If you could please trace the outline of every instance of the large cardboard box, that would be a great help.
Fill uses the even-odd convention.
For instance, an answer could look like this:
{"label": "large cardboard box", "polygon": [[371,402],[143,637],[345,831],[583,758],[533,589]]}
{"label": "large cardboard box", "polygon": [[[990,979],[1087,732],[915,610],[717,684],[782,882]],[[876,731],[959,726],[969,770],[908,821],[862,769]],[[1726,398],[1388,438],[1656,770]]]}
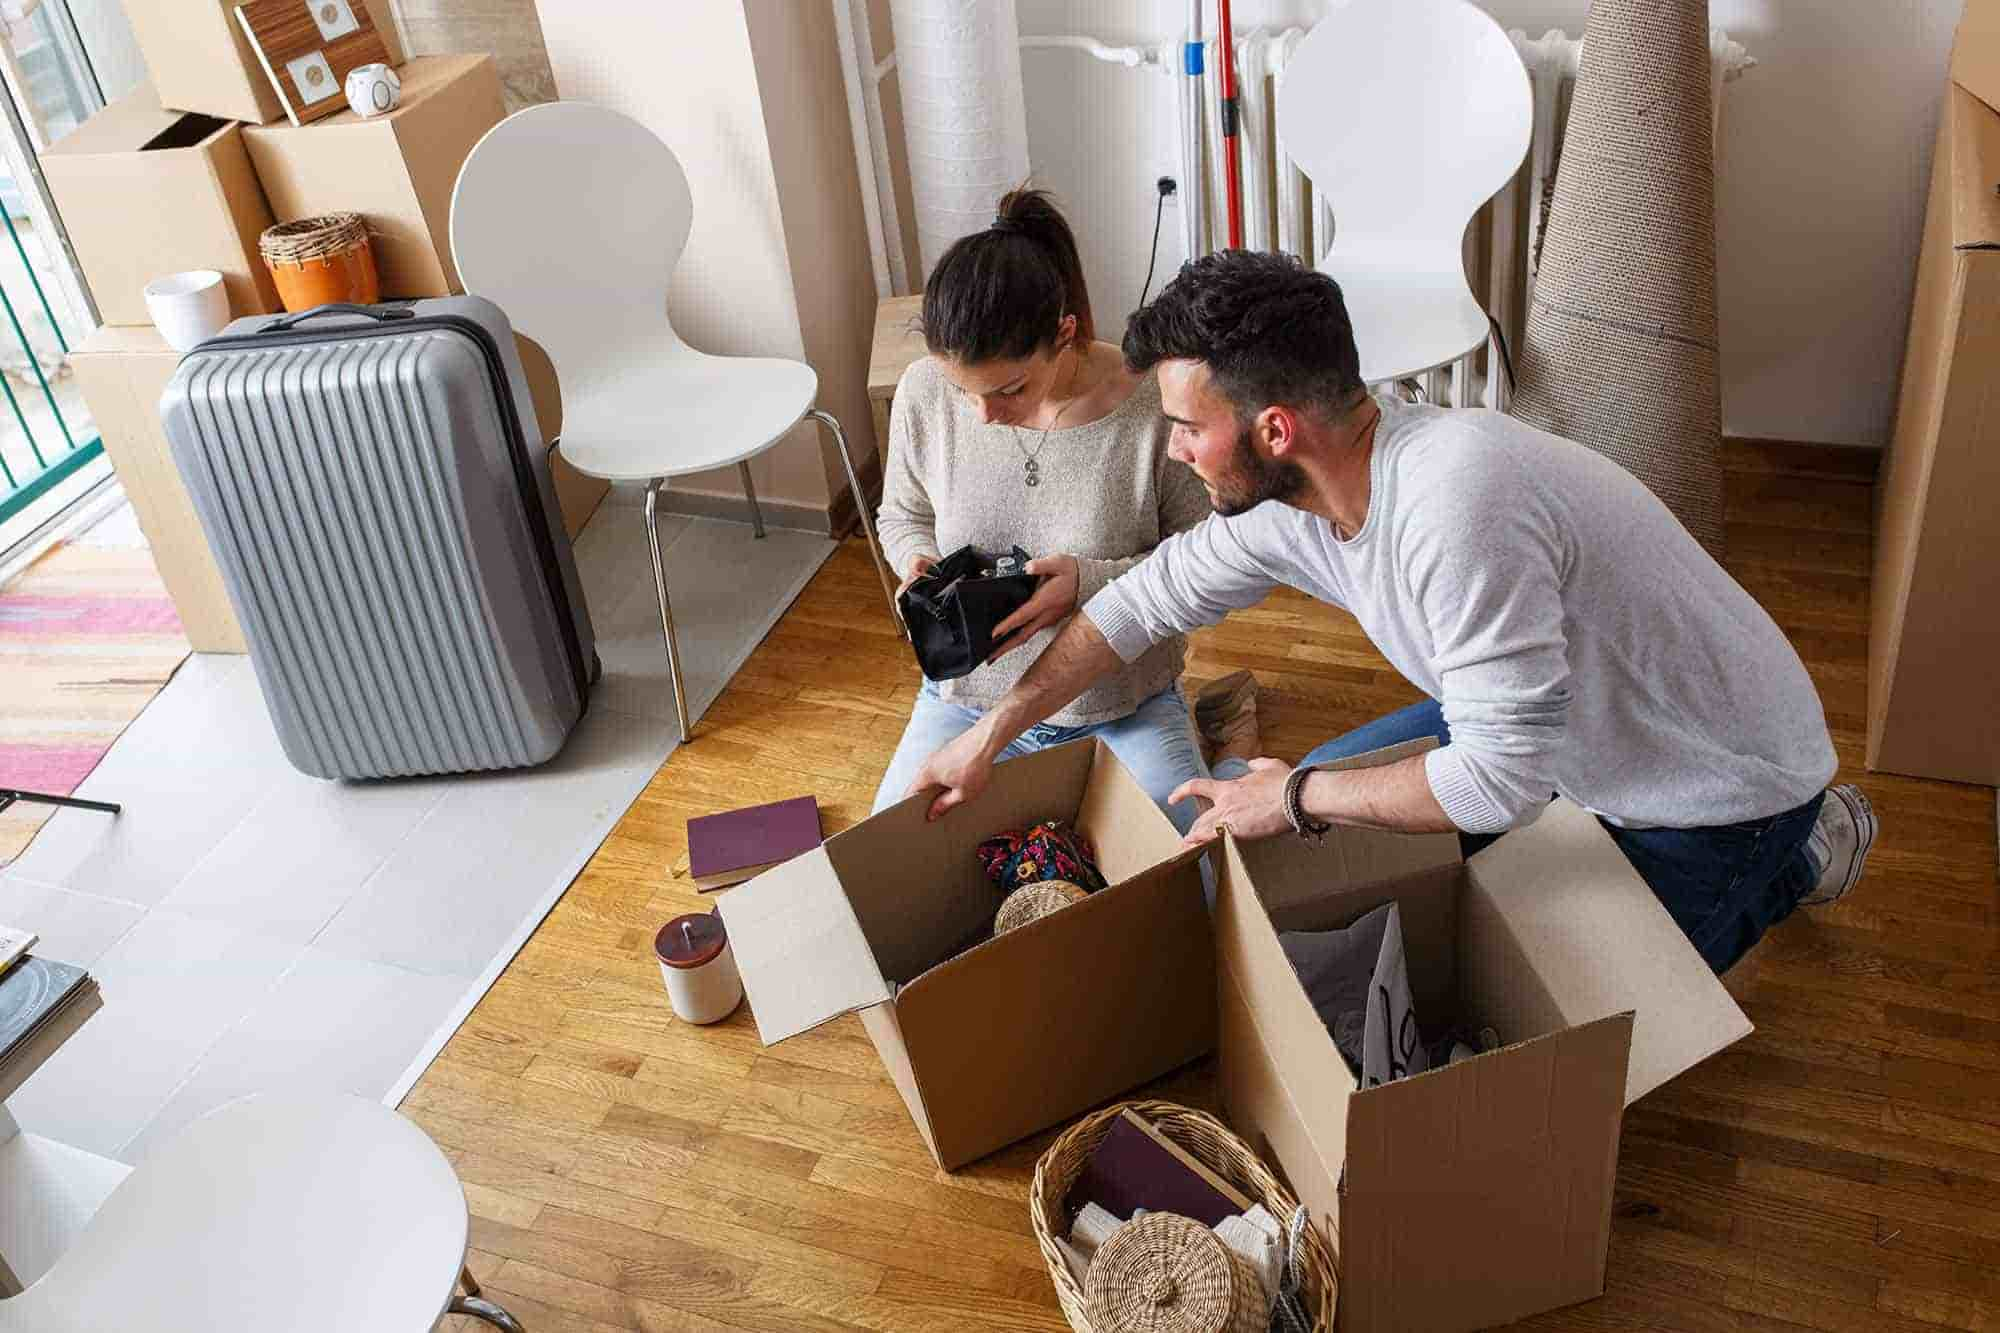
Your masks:
{"label": "large cardboard box", "polygon": [[2000,502],[2000,192],[2000,112],[1953,85],[1941,118],[1894,435],[1879,490],[1870,631],[1867,765],[1872,769],[2000,786],[2000,696],[1991,667],[2000,652],[2000,526],[1992,517]]}
{"label": "large cardboard box", "polygon": [[[1494,1326],[1601,1294],[1624,1106],[1752,1030],[1749,1023],[1592,815],[1559,800],[1535,823],[1461,862],[1456,835],[1408,836],[1340,828],[1318,849],[1287,837],[1246,844],[1225,837],[1216,877],[1220,1068],[1229,1123],[1289,1179],[1340,1258],[1339,1326],[1350,1333],[1395,1329],[1439,1333]],[[1279,931],[1336,929],[1391,900],[1401,905],[1415,1015],[1426,1026],[1496,1027],[1503,1047],[1427,1073],[1360,1090],[1281,949]],[[1383,762],[1414,750],[1407,746],[1345,764]]]}
{"label": "large cardboard box", "polygon": [[[124,7],[132,32],[163,105],[254,124],[284,118],[283,106],[233,12],[240,0],[128,0]],[[404,57],[388,0],[355,0],[365,4],[377,29],[382,33],[391,64],[402,64]]]}
{"label": "large cardboard box", "polygon": [[244,637],[188,493],[171,458],[158,410],[159,399],[181,358],[151,326],[99,328],[71,353],[71,363],[112,465],[133,508],[192,647],[200,652],[245,653]]}
{"label": "large cardboard box", "polygon": [[151,90],[144,87],[103,109],[41,154],[41,166],[102,319],[113,325],[150,324],[142,290],[153,278],[188,269],[216,269],[223,274],[233,317],[281,309],[271,278],[258,253],[258,239],[273,217],[250,164],[239,126],[210,117],[163,110]]}
{"label": "large cardboard box", "polygon": [[[720,908],[763,1041],[775,1044],[856,1010],[931,1153],[943,1168],[954,1169],[1185,1064],[1212,1049],[1215,1030],[1213,937],[1196,853],[1181,853],[1178,833],[1108,747],[1095,740],[1060,746],[1001,764],[983,795],[939,822],[927,822],[928,797],[907,799],[721,897]],[[952,955],[991,922],[1000,898],[981,870],[974,849],[989,835],[1048,819],[1070,820],[1091,839],[1110,887],[1048,917]]]}
{"label": "large cardboard box", "polygon": [[1951,69],[1952,79],[1996,111],[2000,111],[2000,0],[1966,0],[1954,48]]}
{"label": "large cardboard box", "polygon": [[[105,326],[97,330],[71,352],[71,363],[114,469],[132,505],[191,644],[196,651],[245,653],[244,638],[201,525],[170,453],[157,404],[181,359],[152,327]],[[566,530],[573,538],[589,520],[609,486],[569,468],[558,451],[552,462],[553,478]],[[538,345],[516,334],[540,428],[551,439],[560,429],[561,398],[553,367]]]}
{"label": "large cardboard box", "polygon": [[498,70],[489,55],[421,57],[402,67],[402,103],[388,114],[366,120],[349,111],[298,128],[286,123],[246,127],[244,135],[250,158],[279,222],[343,210],[362,214],[371,233],[384,299],[431,297],[462,293],[449,242],[449,206],[459,170],[476,142],[506,115]]}

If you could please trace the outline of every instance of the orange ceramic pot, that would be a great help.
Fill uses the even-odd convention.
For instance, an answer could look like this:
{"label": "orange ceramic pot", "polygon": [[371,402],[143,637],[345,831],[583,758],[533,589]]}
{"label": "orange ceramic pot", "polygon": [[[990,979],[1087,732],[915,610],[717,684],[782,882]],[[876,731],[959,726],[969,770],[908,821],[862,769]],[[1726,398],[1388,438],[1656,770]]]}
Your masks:
{"label": "orange ceramic pot", "polygon": [[330,303],[372,304],[380,298],[379,277],[371,246],[365,239],[359,245],[334,254],[308,260],[267,263],[285,311],[295,312]]}
{"label": "orange ceramic pot", "polygon": [[330,303],[374,304],[380,297],[379,274],[365,225],[359,214],[347,213],[299,220],[269,228],[260,239],[260,251],[286,310],[294,313]]}

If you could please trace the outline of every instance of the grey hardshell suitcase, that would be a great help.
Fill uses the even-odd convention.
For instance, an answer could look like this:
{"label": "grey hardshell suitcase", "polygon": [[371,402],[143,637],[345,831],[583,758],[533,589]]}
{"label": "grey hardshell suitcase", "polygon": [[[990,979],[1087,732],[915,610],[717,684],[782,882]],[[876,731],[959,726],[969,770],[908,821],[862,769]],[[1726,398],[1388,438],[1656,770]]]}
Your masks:
{"label": "grey hardshell suitcase", "polygon": [[283,749],[297,769],[324,778],[386,777],[533,766],[555,755],[582,714],[597,670],[593,633],[511,327],[498,306],[474,296],[375,306],[328,306],[291,316],[241,318],[185,356],[160,400],[172,454],[215,554]]}

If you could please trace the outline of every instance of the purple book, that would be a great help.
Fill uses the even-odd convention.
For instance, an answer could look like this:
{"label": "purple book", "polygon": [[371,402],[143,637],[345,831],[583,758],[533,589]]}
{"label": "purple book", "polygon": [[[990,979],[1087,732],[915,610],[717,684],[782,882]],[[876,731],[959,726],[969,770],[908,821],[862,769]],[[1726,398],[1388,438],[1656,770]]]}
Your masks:
{"label": "purple book", "polygon": [[1129,1220],[1136,1209],[1176,1213],[1210,1227],[1227,1217],[1245,1212],[1252,1206],[1250,1200],[1129,1109],[1114,1120],[1072,1186],[1066,1202],[1071,1214],[1093,1201],[1121,1220]]}
{"label": "purple book", "polygon": [[822,838],[817,800],[811,795],[690,819],[687,826],[690,874],[700,889],[709,890],[739,883],[821,844]]}

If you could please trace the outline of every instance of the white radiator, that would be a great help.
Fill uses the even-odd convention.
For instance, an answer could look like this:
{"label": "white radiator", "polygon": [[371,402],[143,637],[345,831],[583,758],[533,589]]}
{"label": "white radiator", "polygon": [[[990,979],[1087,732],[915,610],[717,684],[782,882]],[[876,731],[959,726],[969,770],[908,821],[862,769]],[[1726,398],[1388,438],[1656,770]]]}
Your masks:
{"label": "white radiator", "polygon": [[[1515,29],[1510,35],[1531,78],[1535,113],[1531,148],[1520,172],[1468,227],[1465,247],[1468,276],[1512,348],[1519,346],[1534,285],[1536,256],[1583,42],[1555,29],[1534,39]],[[1259,29],[1237,37],[1245,246],[1291,252],[1318,262],[1333,236],[1334,224],[1276,135],[1275,99],[1289,59],[1306,33],[1299,27],[1276,32]],[[1071,47],[1102,61],[1173,79],[1180,112],[1183,235],[1188,255],[1204,254],[1226,240],[1225,184],[1221,168],[1221,113],[1214,38],[1204,43],[1199,106],[1192,106],[1193,81],[1183,75],[1184,39],[1123,48],[1080,36],[1033,36],[1020,39],[1022,47]],[[857,158],[865,194],[878,290],[885,297],[916,285],[902,248],[882,105],[880,82],[898,63],[896,52],[873,61],[867,0],[831,0],[840,29]],[[1434,372],[1421,387],[1433,401],[1497,405],[1485,351],[1444,372]],[[1757,62],[1720,28],[1711,32],[1713,110],[1718,150],[1723,89]]]}
{"label": "white radiator", "polygon": [[[1515,29],[1509,33],[1532,79],[1535,121],[1529,157],[1512,182],[1475,217],[1466,237],[1467,270],[1473,286],[1514,347],[1519,346],[1534,282],[1541,228],[1561,149],[1562,129],[1583,43],[1556,29],[1534,39]],[[1245,247],[1293,252],[1317,263],[1333,238],[1334,224],[1276,135],[1275,96],[1304,29],[1293,28],[1274,33],[1257,30],[1235,39],[1241,106],[1240,129]],[[1227,226],[1220,132],[1221,114],[1214,39],[1205,45],[1201,143],[1183,146],[1182,162],[1199,164],[1201,208],[1184,207],[1189,252],[1204,253],[1225,242]],[[1436,372],[1422,388],[1434,402],[1491,402],[1484,353],[1462,361],[1450,375]],[[1756,62],[1719,28],[1712,33],[1713,102],[1718,150],[1723,88]],[[1160,67],[1174,69],[1179,43],[1161,50]],[[1190,95],[1189,80],[1176,76],[1183,99]]]}

